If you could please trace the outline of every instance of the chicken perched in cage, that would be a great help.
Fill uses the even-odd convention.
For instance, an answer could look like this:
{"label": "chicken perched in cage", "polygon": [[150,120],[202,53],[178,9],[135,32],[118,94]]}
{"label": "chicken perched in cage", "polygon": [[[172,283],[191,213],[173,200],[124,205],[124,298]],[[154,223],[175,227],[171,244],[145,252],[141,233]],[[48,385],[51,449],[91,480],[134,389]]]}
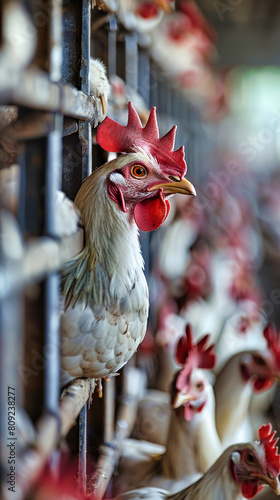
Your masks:
{"label": "chicken perched in cage", "polygon": [[[137,441],[133,442],[132,450],[126,442],[119,465],[117,478],[114,485],[117,492],[124,491],[132,487],[153,486],[163,487],[171,491],[177,491],[193,482],[212,465],[219,456],[222,449],[215,425],[215,402],[213,389],[206,375],[205,370],[211,370],[215,364],[216,358],[213,349],[213,345],[207,346],[209,338],[208,334],[195,343],[193,341],[191,326],[187,324],[185,337],[179,341],[177,348],[177,362],[183,366],[176,374],[172,381],[170,390],[171,408],[171,413],[166,443],[166,451],[160,456],[150,452],[150,442],[147,447],[145,442],[139,441],[137,455]],[[157,419],[158,412],[151,412],[151,418]],[[158,421],[159,431],[162,422]]]}
{"label": "chicken perched in cage", "polygon": [[254,497],[267,485],[278,495],[280,494],[280,486],[278,477],[280,470],[280,457],[276,446],[275,431],[273,433],[271,423],[258,428],[258,441],[235,444],[226,449],[223,453],[203,477],[188,487],[176,493],[171,493],[165,490],[157,488],[149,487],[131,491],[117,496],[115,500],[162,500],[166,499],[179,500],[241,500],[241,498],[250,499]]}
{"label": "chicken perched in cage", "polygon": [[145,335],[148,312],[148,290],[143,271],[143,262],[138,241],[138,228],[144,231],[150,231],[159,227],[167,217],[170,206],[168,199],[174,193],[194,195],[195,190],[191,183],[183,177],[186,171],[183,147],[173,151],[176,129],[175,125],[164,137],[159,138],[155,107],[151,112],[144,129],[135,110],[130,102],[128,123],[125,127],[107,117],[97,129],[97,141],[105,150],[124,153],[98,169],[85,180],[76,197],[75,203],[80,211],[85,231],[85,248],[79,255],[67,263],[63,272],[62,286],[65,299],[65,308],[61,320],[61,342],[62,385],[77,377],[102,378],[116,372],[130,359]]}

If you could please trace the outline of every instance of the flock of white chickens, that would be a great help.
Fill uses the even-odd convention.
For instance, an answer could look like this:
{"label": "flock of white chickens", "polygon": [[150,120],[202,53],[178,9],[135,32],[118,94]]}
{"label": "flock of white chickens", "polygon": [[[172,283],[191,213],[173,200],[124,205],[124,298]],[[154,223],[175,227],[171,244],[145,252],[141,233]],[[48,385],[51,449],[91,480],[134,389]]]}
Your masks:
{"label": "flock of white chickens", "polygon": [[[134,436],[138,440],[129,440],[125,445],[115,481],[116,490],[122,491],[136,487],[158,486],[175,493],[193,483],[200,477],[207,479],[212,473],[216,487],[215,495],[203,490],[203,479],[200,492],[195,486],[173,498],[242,498],[231,490],[232,476],[224,477],[224,491],[218,481],[221,470],[212,466],[224,450],[223,460],[230,460],[233,445],[257,439],[259,429],[269,418],[267,412],[271,405],[279,378],[280,358],[280,346],[277,333],[272,325],[268,325],[268,319],[262,307],[264,295],[257,275],[264,248],[257,215],[249,201],[232,186],[207,207],[197,209],[197,200],[176,197],[172,220],[161,228],[162,234],[155,262],[151,287],[152,311],[156,311],[155,334],[140,351],[139,358],[140,365],[145,367],[153,390],[147,391],[139,406],[139,414]],[[165,498],[157,491],[147,490],[124,498]],[[251,499],[258,491],[252,489],[250,493],[242,490],[239,494]],[[265,489],[258,497],[269,498]],[[147,362],[147,349],[154,363]],[[158,443],[153,449],[147,441]]]}
{"label": "flock of white chickens", "polygon": [[[192,197],[178,197],[170,213],[169,196],[176,193],[195,195],[195,189],[183,176],[185,172],[184,150],[174,151],[175,128],[160,139],[154,108],[144,128],[136,111],[130,103],[127,126],[123,126],[107,117],[98,128],[97,141],[105,150],[121,153],[117,158],[102,166],[85,181],[76,199],[85,229],[86,243],[85,250],[67,265],[63,280],[67,308],[62,317],[62,369],[69,379],[81,376],[101,378],[117,371],[125,364],[140,343],[138,356],[140,365],[149,350],[156,363],[151,384],[153,388],[140,403],[136,434],[137,440],[125,441],[112,486],[117,499],[158,499],[231,500],[265,495],[264,485],[268,486],[278,495],[280,491],[278,478],[280,462],[274,433],[266,413],[272,401],[280,373],[280,347],[275,329],[269,324],[262,308],[262,291],[257,276],[263,244],[255,213],[246,196],[238,193],[236,180],[203,207]],[[147,312],[147,293],[139,249],[137,227],[145,231],[159,228],[162,234],[150,283],[152,312],[156,319],[155,334],[142,350],[141,343],[146,330]]]}

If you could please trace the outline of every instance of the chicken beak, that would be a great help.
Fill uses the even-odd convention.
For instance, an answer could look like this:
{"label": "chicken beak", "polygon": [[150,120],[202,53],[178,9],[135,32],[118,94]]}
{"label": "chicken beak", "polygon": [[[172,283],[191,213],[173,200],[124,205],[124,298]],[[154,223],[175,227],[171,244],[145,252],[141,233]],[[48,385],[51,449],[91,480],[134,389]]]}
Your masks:
{"label": "chicken beak", "polygon": [[256,477],[264,484],[268,485],[273,491],[276,495],[279,495],[280,493],[280,485],[278,477],[274,478],[270,478],[269,476],[261,474],[251,474],[251,475]]}
{"label": "chicken beak", "polygon": [[189,395],[184,395],[180,393],[177,393],[175,399],[173,403],[173,408],[178,408],[186,404],[187,402],[195,400],[195,399],[193,396]]}
{"label": "chicken beak", "polygon": [[148,191],[152,191],[158,189],[162,189],[165,195],[178,193],[187,195],[191,195],[196,196],[196,191],[193,185],[187,179],[183,178],[183,179],[173,182],[159,184],[152,186],[148,189]]}
{"label": "chicken beak", "polygon": [[106,98],[104,94],[102,94],[101,93],[100,98],[102,109],[103,115],[106,115],[107,111],[107,105]]}
{"label": "chicken beak", "polygon": [[156,5],[157,3],[158,8],[162,9],[165,13],[171,12],[171,8],[167,0],[155,0]]}

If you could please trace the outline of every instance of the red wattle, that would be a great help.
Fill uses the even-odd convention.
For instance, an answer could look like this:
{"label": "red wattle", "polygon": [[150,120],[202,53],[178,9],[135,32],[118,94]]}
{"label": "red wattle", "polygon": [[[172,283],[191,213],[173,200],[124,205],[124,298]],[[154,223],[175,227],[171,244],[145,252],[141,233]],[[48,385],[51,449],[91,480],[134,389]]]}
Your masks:
{"label": "red wattle", "polygon": [[191,404],[187,403],[184,408],[184,419],[187,421],[192,421],[194,417],[195,413],[194,409],[190,407],[190,405]]}
{"label": "red wattle", "polygon": [[250,499],[254,497],[257,493],[261,491],[262,487],[263,486],[259,486],[257,481],[249,480],[248,481],[244,481],[242,484],[242,494],[245,498]]}
{"label": "red wattle", "polygon": [[155,5],[153,5],[149,2],[145,2],[145,3],[141,5],[136,9],[136,13],[143,18],[146,19],[153,17],[154,17],[158,14],[158,10]]}
{"label": "red wattle", "polygon": [[164,199],[161,192],[153,197],[139,202],[136,204],[134,212],[134,218],[136,223],[140,230],[145,231],[151,231],[157,229],[163,223],[167,216],[170,210],[170,205],[169,201]]}
{"label": "red wattle", "polygon": [[274,381],[273,379],[269,378],[259,378],[255,381],[254,386],[254,390],[258,392],[265,391],[263,390],[267,390],[273,385]]}

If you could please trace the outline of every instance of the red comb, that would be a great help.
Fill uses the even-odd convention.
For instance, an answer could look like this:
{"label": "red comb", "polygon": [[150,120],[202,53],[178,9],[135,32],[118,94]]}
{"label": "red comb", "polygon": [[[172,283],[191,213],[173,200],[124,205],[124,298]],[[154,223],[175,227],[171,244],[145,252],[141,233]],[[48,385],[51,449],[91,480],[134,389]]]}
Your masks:
{"label": "red comb", "polygon": [[216,356],[213,350],[215,345],[211,345],[207,348],[206,346],[209,339],[209,335],[205,335],[197,344],[193,344],[192,332],[192,328],[189,323],[186,327],[186,337],[182,337],[178,342],[176,354],[176,358],[179,363],[184,365],[177,378],[176,383],[176,387],[179,391],[183,390],[188,390],[189,378],[193,370],[197,368],[212,369],[216,363]]}
{"label": "red comb", "polygon": [[273,473],[276,478],[280,472],[280,456],[278,453],[278,449],[275,444],[278,442],[278,438],[274,439],[276,431],[272,431],[272,426],[269,422],[267,425],[263,425],[258,431],[258,434],[261,445],[262,444],[265,451],[266,460],[267,460],[269,468]]}
{"label": "red comb", "polygon": [[270,324],[265,327],[263,334],[267,342],[267,346],[273,357],[275,361],[277,371],[278,370],[280,370],[280,342],[279,342],[277,333],[273,325]]}
{"label": "red comb", "polygon": [[181,337],[177,345],[176,358],[179,364],[185,364],[189,357],[192,352],[195,357],[195,363],[196,367],[206,369],[211,369],[215,366],[216,362],[216,356],[213,350],[215,345],[206,346],[209,340],[209,335],[203,336],[201,340],[196,344],[193,343],[192,327],[189,323],[186,327],[186,337]]}
{"label": "red comb", "polygon": [[183,0],[180,5],[181,11],[185,13],[189,18],[192,24],[192,26],[200,30],[205,33],[205,34],[213,43],[217,43],[217,35],[214,29],[205,19],[197,5],[194,1],[189,1]]}
{"label": "red comb", "polygon": [[134,152],[136,147],[141,147],[145,152],[150,153],[156,158],[159,164],[171,175],[178,175],[181,179],[185,174],[187,169],[184,157],[184,147],[182,146],[177,150],[173,150],[176,132],[176,128],[175,124],[170,131],[160,138],[159,133],[156,114],[156,107],[152,108],[146,125],[143,128],[137,112],[130,101],[128,104],[128,121],[127,126],[123,126],[114,120],[108,117],[98,126],[96,139],[98,144],[106,151],[122,153],[122,152],[129,153]]}

